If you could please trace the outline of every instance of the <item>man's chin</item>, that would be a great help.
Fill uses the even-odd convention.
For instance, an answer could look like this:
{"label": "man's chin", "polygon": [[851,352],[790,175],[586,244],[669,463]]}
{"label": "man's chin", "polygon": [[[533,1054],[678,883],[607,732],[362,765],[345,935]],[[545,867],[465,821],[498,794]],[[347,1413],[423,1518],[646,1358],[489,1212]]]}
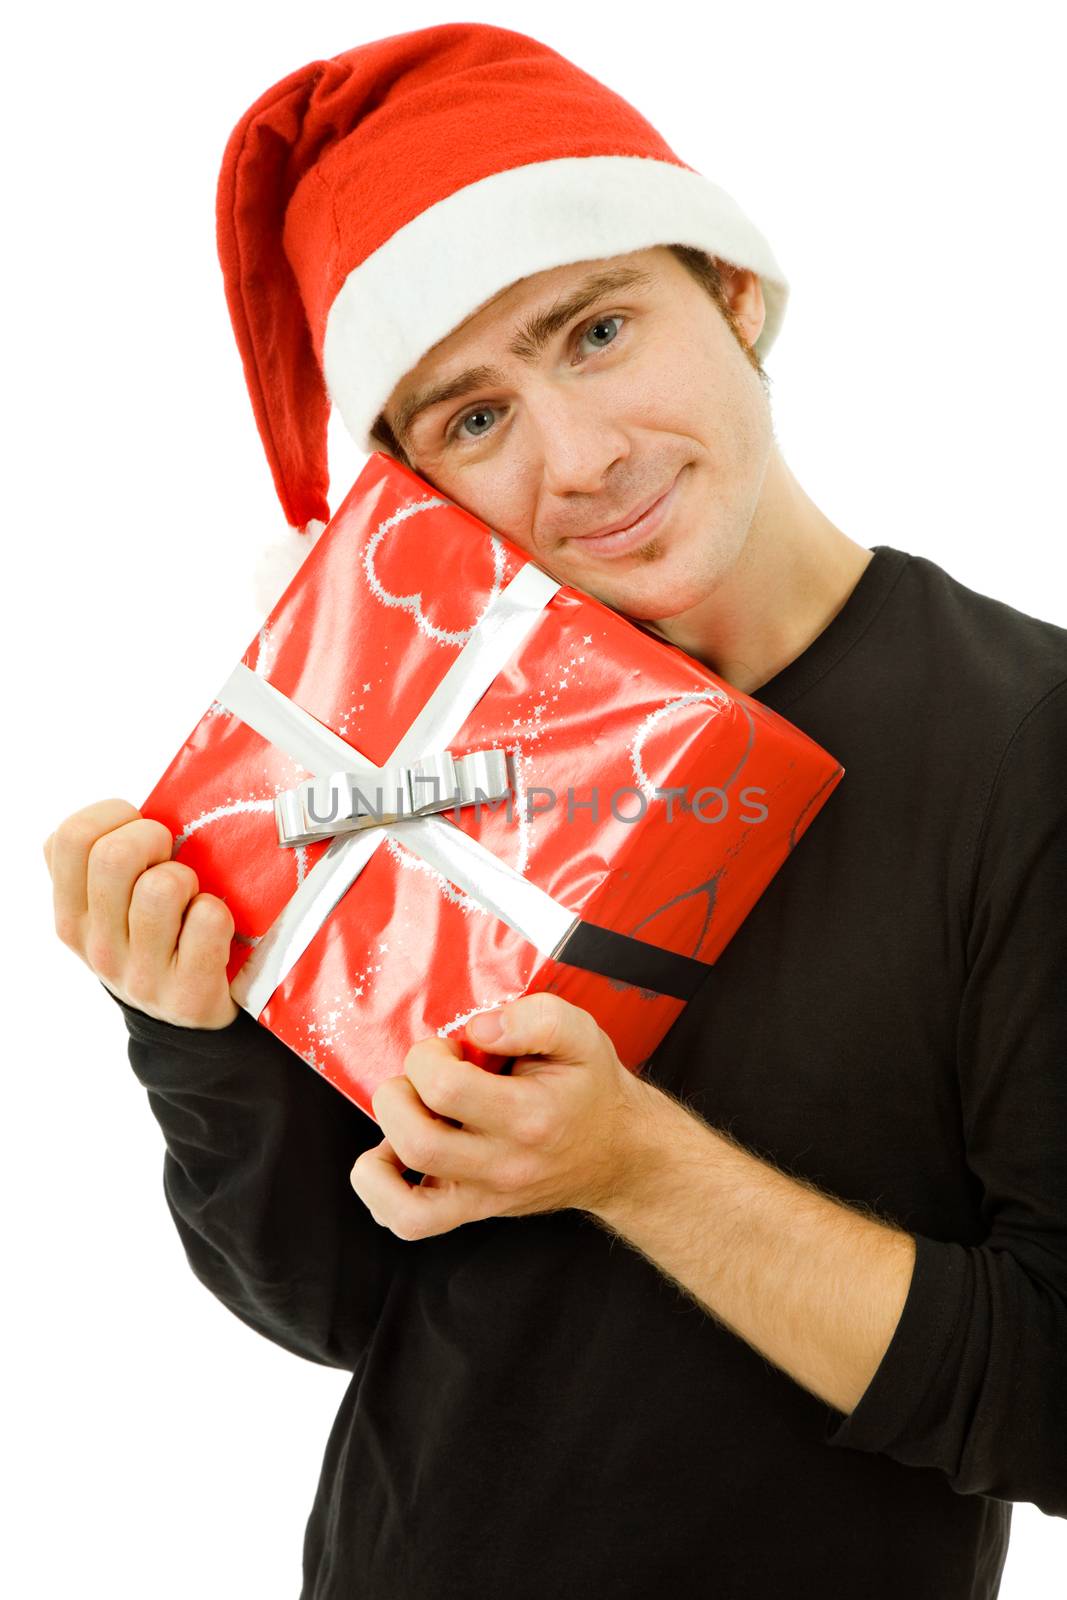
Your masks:
{"label": "man's chin", "polygon": [[[662,602],[657,602],[657,584],[654,578],[640,566],[628,565],[623,571],[621,563],[611,565],[606,561],[596,564],[586,560],[576,572],[574,563],[566,563],[567,571],[563,572],[564,563],[554,563],[553,575],[569,585],[593,596],[614,609],[625,613],[629,610],[650,617],[661,611]],[[635,550],[631,555],[636,558],[640,553]]]}

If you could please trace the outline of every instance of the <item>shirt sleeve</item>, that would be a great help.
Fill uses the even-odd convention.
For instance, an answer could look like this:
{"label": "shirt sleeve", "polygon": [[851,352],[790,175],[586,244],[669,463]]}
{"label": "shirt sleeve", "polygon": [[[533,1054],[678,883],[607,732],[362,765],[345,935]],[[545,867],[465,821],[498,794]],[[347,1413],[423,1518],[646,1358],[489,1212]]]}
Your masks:
{"label": "shirt sleeve", "polygon": [[907,1465],[941,1470],[955,1492],[1034,1503],[1046,1514],[1067,1518],[1067,681],[1045,695],[1025,716],[1002,755],[974,846],[972,900],[967,921],[967,972],[959,1018],[957,1057],[968,1165],[977,1182],[985,1239],[974,1247],[919,1235],[912,1281],[895,1333],[868,1388],[851,1415],[828,1418],[824,1437],[828,1444],[885,1454]]}
{"label": "shirt sleeve", "polygon": [[376,1325],[395,1262],[395,1236],[378,1224],[352,1188],[348,1176],[358,1156],[381,1139],[377,1124],[244,1010],[224,1029],[187,1028],[160,1021],[121,1001],[102,985],[123,1012],[129,1035],[128,1057],[166,1140],[162,1189],[193,1274],[239,1319],[284,1349],[320,1364],[354,1371]]}

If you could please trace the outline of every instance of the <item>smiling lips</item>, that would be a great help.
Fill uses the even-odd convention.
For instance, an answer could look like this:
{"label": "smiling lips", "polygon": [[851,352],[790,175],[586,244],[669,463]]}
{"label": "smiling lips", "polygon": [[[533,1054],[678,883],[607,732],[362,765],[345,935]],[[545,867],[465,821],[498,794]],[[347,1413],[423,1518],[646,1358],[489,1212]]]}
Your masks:
{"label": "smiling lips", "polygon": [[627,518],[602,528],[592,530],[587,534],[580,534],[571,536],[583,539],[604,537],[630,528],[645,515],[664,497],[667,491],[662,491],[652,501],[648,502],[636,513],[630,514]]}
{"label": "smiling lips", "polygon": [[649,538],[658,528],[674,501],[676,495],[678,480],[677,476],[667,491],[649,505],[630,522],[614,524],[612,528],[585,535],[572,536],[579,547],[593,554],[613,555],[626,553]]}

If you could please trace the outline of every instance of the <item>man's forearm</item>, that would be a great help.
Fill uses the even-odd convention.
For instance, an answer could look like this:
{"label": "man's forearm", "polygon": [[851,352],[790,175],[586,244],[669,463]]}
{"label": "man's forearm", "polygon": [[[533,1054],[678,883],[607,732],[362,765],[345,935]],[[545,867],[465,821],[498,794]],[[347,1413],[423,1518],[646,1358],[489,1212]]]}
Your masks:
{"label": "man's forearm", "polygon": [[616,1193],[590,1212],[598,1221],[638,1250],[724,1324],[810,1391],[845,1413],[851,1412],[868,1386],[893,1336],[908,1291],[916,1252],[912,1236],[866,1216],[788,1176],[746,1152],[652,1084],[634,1080],[638,1096],[633,1139]]}

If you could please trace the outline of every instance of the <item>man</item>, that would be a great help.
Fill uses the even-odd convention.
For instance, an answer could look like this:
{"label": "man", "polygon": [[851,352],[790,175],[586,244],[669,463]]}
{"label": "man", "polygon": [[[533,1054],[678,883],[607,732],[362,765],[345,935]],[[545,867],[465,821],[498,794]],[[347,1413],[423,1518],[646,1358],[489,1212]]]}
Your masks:
{"label": "man", "polygon": [[[523,35],[458,23],[385,40],[292,75],[258,101],[232,135],[220,182],[220,256],[254,406],[280,495],[294,526],[327,517],[320,368],[353,436],[369,435],[544,566],[677,645],[794,722],[843,762],[846,777],[641,1075],[629,1075],[590,1016],[548,994],[513,1002],[469,1037],[518,1058],[510,1078],[482,1072],[440,1038],[418,1043],[374,1098],[380,1131],[234,1003],[224,980],[233,919],[170,854],[169,832],[116,799],[75,814],[46,842],[60,931],[123,1007],[133,1065],[166,1136],[165,1191],[194,1272],[236,1315],[288,1350],[354,1372],[330,1439],[304,1546],[304,1597],[493,1594],[995,1596],[1015,1499],[1067,1516],[1067,1163],[1063,906],[1067,897],[1067,632],[967,589],[925,558],[850,540],[802,492],[776,447],[759,351],[785,290],[765,243],[718,198],[679,245],[672,198],[696,199],[689,173],[604,89]],[[542,102],[564,129],[561,145],[457,183],[448,158],[469,147],[481,95],[525,128]],[[425,179],[424,115],[446,191],[391,231],[372,206],[350,211],[353,176],[390,190],[389,136],[401,137],[416,187]],[[487,267],[472,243],[469,283],[441,245],[487,195],[500,216],[500,259]],[[625,221],[629,181],[667,232],[654,243]],[[574,186],[608,184],[593,253]],[[406,324],[398,265],[434,263]],[[529,272],[510,271],[530,197],[538,210]],[[597,141],[583,116],[608,98],[612,132]]]}

